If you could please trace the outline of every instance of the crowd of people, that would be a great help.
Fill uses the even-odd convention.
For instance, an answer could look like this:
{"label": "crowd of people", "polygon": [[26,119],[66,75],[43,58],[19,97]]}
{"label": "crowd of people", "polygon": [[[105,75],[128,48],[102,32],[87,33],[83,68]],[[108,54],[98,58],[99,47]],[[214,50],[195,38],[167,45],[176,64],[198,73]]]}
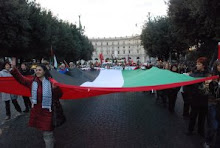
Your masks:
{"label": "crowd of people", "polygon": [[[156,91],[156,102],[160,101],[165,107],[168,103],[168,109],[172,114],[175,110],[175,105],[177,97],[178,92],[180,92],[182,96],[184,104],[183,105],[183,110],[182,114],[185,119],[189,119],[188,127],[185,134],[190,136],[195,134],[195,129],[197,129],[197,133],[204,139],[204,148],[216,148],[220,147],[219,140],[216,140],[217,137],[220,138],[220,130],[219,126],[220,120],[220,83],[219,78],[213,80],[186,86],[168,89]],[[220,60],[217,60],[212,67],[209,67],[207,58],[201,57],[197,59],[195,66],[190,63],[189,67],[185,64],[171,64],[168,62],[164,62],[158,61],[156,66],[159,68],[169,70],[176,73],[185,74],[196,78],[201,77],[206,77],[214,75],[220,75]],[[150,64],[147,68],[148,69],[152,67]],[[197,127],[195,126],[197,122]]]}
{"label": "crowd of people", "polygon": [[[58,100],[62,95],[61,90],[50,81],[50,77],[49,70],[53,68],[47,61],[43,61],[44,64],[38,64],[34,63],[30,66],[23,62],[17,69],[14,64],[7,61],[1,66],[3,67],[0,73],[0,77],[15,77],[16,80],[22,84],[30,88],[32,92],[32,104],[29,97],[23,95],[23,99],[25,107],[26,108],[22,111],[20,106],[17,101],[17,96],[1,92],[2,98],[5,104],[6,114],[5,120],[9,120],[11,118],[10,101],[12,102],[18,114],[27,113],[31,110],[29,125],[37,128],[43,131],[45,143],[47,147],[53,147],[54,143],[53,132],[54,126],[52,122],[53,115],[51,106],[61,106]],[[156,101],[161,101],[164,106],[168,106],[169,113],[175,112],[175,106],[178,92],[181,92],[184,104],[183,105],[183,117],[189,119],[188,129],[186,135],[190,136],[194,134],[196,124],[197,122],[197,133],[202,137],[204,137],[204,147],[206,148],[219,146],[219,142],[215,139],[220,135],[219,125],[220,121],[220,82],[218,78],[214,80],[175,88],[156,91],[157,97]],[[220,60],[217,60],[212,67],[208,67],[208,60],[204,57],[200,57],[194,66],[190,63],[190,65],[184,64],[176,64],[178,63],[171,64],[167,62],[158,61],[156,65],[144,65],[145,69],[149,69],[153,66],[157,66],[159,68],[169,70],[176,73],[185,74],[194,77],[207,77],[213,75],[220,75]],[[69,64],[61,63],[57,70],[60,74],[64,74],[75,67],[80,67],[80,65],[75,65],[72,61]],[[65,117],[61,108],[57,110],[59,111],[58,116],[61,120],[57,120],[61,125],[63,121],[64,123]],[[33,75],[35,79],[25,79],[23,76]],[[49,97],[45,97],[45,93],[50,94]],[[141,68],[138,64],[135,69]],[[91,69],[94,68],[94,65],[90,65]]]}

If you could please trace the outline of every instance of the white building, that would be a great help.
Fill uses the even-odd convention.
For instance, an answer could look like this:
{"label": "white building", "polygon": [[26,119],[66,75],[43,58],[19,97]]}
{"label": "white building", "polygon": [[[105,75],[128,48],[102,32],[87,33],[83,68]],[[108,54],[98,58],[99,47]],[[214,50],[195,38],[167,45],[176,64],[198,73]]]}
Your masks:
{"label": "white building", "polygon": [[124,37],[106,38],[94,38],[90,39],[94,47],[95,51],[93,52],[92,61],[95,62],[96,60],[100,60],[99,57],[100,53],[102,53],[104,60],[108,59],[111,60],[112,58],[121,59],[126,58],[126,61],[130,56],[130,60],[136,63],[137,63],[138,59],[141,63],[146,63],[144,62],[149,61],[149,56],[147,56],[143,47],[141,44],[140,36],[136,36],[126,37],[128,36]]}

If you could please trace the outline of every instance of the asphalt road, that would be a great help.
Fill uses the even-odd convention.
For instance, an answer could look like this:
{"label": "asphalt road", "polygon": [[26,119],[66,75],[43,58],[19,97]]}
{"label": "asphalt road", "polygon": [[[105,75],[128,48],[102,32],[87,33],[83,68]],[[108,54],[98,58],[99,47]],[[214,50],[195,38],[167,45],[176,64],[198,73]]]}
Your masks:
{"label": "asphalt road", "polygon": [[[161,104],[155,103],[155,99],[154,95],[144,92],[132,92],[128,93],[119,93],[77,100],[62,100],[61,102],[63,106],[65,114],[67,118],[67,122],[63,125],[54,131],[56,140],[56,148],[198,148],[202,147],[203,138],[198,135],[188,136],[184,135],[188,124],[188,120],[182,118],[181,114],[182,110],[182,100],[180,96],[177,98],[176,112],[172,114],[168,112],[168,109]],[[0,148],[44,148],[44,143],[41,131],[31,128],[27,126],[29,114],[24,114],[17,117],[13,107],[12,108],[13,119],[9,121],[5,122],[4,121],[5,114],[4,103],[0,101]],[[23,100],[20,98],[19,102],[23,109]]]}

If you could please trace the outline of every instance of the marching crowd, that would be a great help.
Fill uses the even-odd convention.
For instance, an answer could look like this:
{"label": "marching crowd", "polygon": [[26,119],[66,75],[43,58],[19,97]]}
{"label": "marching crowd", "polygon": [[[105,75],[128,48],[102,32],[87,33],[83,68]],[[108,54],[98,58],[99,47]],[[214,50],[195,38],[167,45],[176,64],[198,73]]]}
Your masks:
{"label": "marching crowd", "polygon": [[[19,114],[26,113],[31,110],[29,125],[37,128],[43,131],[44,139],[47,147],[53,147],[54,140],[53,137],[53,130],[55,126],[52,123],[51,104],[55,103],[55,105],[60,107],[58,115],[62,119],[60,124],[65,121],[65,116],[63,114],[62,108],[58,100],[63,95],[59,88],[53,85],[49,78],[50,77],[48,69],[51,68],[47,62],[44,64],[34,64],[28,68],[29,67],[26,63],[22,63],[18,69],[14,65],[7,61],[2,65],[2,69],[0,72],[0,77],[14,76],[17,81],[31,89],[32,92],[32,104],[28,96],[23,96],[24,105],[26,109],[22,111],[17,101],[17,96],[5,93],[1,93],[1,97],[5,104],[6,114],[5,120],[9,120],[11,118],[10,105],[10,100]],[[209,81],[186,86],[156,91],[157,101],[161,101],[164,105],[168,105],[168,109],[171,113],[175,112],[175,105],[178,92],[180,91],[182,95],[184,104],[183,105],[183,117],[189,119],[188,130],[185,135],[190,136],[194,134],[196,124],[197,122],[197,133],[202,137],[204,137],[204,147],[207,148],[211,147],[215,148],[220,147],[219,140],[215,139],[220,136],[220,130],[219,126],[220,120],[220,83],[219,79]],[[170,70],[177,73],[186,74],[193,77],[207,77],[213,75],[220,75],[220,60],[217,60],[212,67],[208,67],[208,60],[204,57],[200,57],[196,62],[195,67],[190,62],[190,65],[182,64],[172,64],[165,62],[158,61],[156,65],[158,68]],[[58,72],[65,74],[70,69],[75,67],[74,63],[70,61],[68,67],[64,63],[60,65]],[[25,76],[30,75],[35,75],[34,81],[25,79],[21,75]],[[150,68],[154,65],[145,65],[146,69]],[[50,93],[49,97],[45,97],[46,93]],[[51,98],[55,96],[55,100],[51,102]],[[43,120],[39,124],[36,120]]]}
{"label": "marching crowd", "polygon": [[[173,114],[174,110],[177,97],[178,92],[181,92],[184,104],[183,105],[183,112],[182,114],[184,118],[189,119],[188,128],[185,134],[189,136],[194,135],[197,128],[197,132],[204,140],[204,148],[220,148],[220,130],[219,126],[220,120],[220,83],[219,78],[201,83],[174,88],[156,91],[157,101],[161,100],[162,103],[165,107],[168,103],[168,110]],[[206,77],[214,75],[220,75],[220,60],[217,60],[212,67],[208,67],[208,61],[206,57],[201,57],[197,59],[195,67],[191,62],[189,66],[182,64],[170,64],[167,62],[158,62],[157,65],[158,68],[170,70],[173,72],[184,74],[194,77]],[[197,122],[197,127],[195,126]]]}

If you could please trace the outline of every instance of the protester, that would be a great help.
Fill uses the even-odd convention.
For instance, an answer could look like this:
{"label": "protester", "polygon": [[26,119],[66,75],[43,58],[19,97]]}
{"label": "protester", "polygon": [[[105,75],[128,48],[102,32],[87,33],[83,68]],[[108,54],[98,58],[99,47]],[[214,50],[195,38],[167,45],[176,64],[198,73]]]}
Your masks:
{"label": "protester", "polygon": [[65,121],[65,117],[63,113],[62,107],[58,99],[62,96],[62,92],[60,88],[50,81],[50,74],[46,66],[42,64],[38,64],[36,68],[36,72],[34,77],[33,79],[29,79],[22,76],[20,72],[14,67],[11,71],[11,73],[18,82],[27,87],[31,89],[32,101],[32,107],[30,115],[29,124],[29,126],[34,127],[42,131],[43,131],[43,138],[45,142],[46,148],[53,148],[54,146],[54,142],[53,131],[55,127],[60,125],[64,123]]}
{"label": "protester", "polygon": [[[184,104],[183,107],[183,114],[182,114],[184,118],[188,119],[188,117],[190,117],[191,106],[190,105],[191,98],[190,94],[191,96],[190,92],[184,92],[185,88],[187,88],[187,86],[182,86],[182,88],[180,89],[182,96]],[[192,65],[191,68],[188,68],[188,67],[185,63],[183,66],[184,69],[184,73],[182,74],[189,75],[194,71],[194,69]]]}
{"label": "protester", "polygon": [[[174,88],[168,89],[167,88],[166,93],[168,97],[169,107],[168,108],[170,112],[174,112],[175,104],[176,104],[177,94],[180,89],[180,87],[176,87]],[[177,73],[178,72],[178,68],[177,65],[173,64],[175,65],[171,65],[171,70],[172,72],[176,72]]]}
{"label": "protester", "polygon": [[37,65],[35,62],[34,64],[32,64],[30,71],[31,69],[31,73],[35,73],[35,72]]}
{"label": "protester", "polygon": [[75,66],[73,62],[70,62],[69,65],[70,70],[71,69],[75,68]]}
{"label": "protester", "polygon": [[[206,135],[204,147],[206,148],[213,147],[215,146],[216,140],[217,132],[219,128],[219,120],[220,122],[219,116],[219,112],[218,112],[220,104],[220,95],[219,78],[217,79],[212,81],[209,85],[210,94],[208,102],[208,108],[207,125],[207,133]],[[213,75],[219,75],[220,77],[220,60],[218,60],[214,63],[213,70]]]}
{"label": "protester", "polygon": [[136,70],[141,69],[141,67],[138,63],[137,66],[133,69]]}
{"label": "protester", "polygon": [[[21,108],[18,103],[17,100],[17,96],[5,93],[1,93],[2,97],[2,99],[5,103],[6,115],[5,120],[9,120],[11,117],[10,103],[10,99],[11,100],[14,106],[18,113],[18,115],[21,115]],[[9,69],[10,71],[11,66],[9,62],[5,62],[3,65],[3,69],[4,68],[1,72],[0,70],[0,77],[12,77],[12,74],[11,76]]]}
{"label": "protester", "polygon": [[[196,84],[190,85],[186,87],[183,88],[185,88],[184,92],[188,93],[190,98],[191,109],[190,118],[187,135],[192,135],[194,130],[195,124],[198,117],[198,134],[202,136],[206,135],[205,134],[205,121],[207,113],[208,103],[207,88],[206,88],[204,83],[198,83]],[[190,76],[195,77],[206,77],[209,75],[208,70],[208,63],[207,58],[203,57],[201,57],[197,59],[196,69],[197,70],[191,73]]]}
{"label": "protester", "polygon": [[[26,63],[22,63],[21,66],[21,67],[20,71],[23,76],[28,76],[32,75],[32,73],[28,67]],[[31,102],[29,98],[30,97],[24,96],[23,97],[23,98],[25,106],[25,110],[23,112],[27,113],[27,111],[28,113],[30,108],[31,110]]]}
{"label": "protester", "polygon": [[67,69],[64,63],[62,63],[59,68],[58,71],[59,73],[64,74],[65,74],[69,71],[68,68]]}

